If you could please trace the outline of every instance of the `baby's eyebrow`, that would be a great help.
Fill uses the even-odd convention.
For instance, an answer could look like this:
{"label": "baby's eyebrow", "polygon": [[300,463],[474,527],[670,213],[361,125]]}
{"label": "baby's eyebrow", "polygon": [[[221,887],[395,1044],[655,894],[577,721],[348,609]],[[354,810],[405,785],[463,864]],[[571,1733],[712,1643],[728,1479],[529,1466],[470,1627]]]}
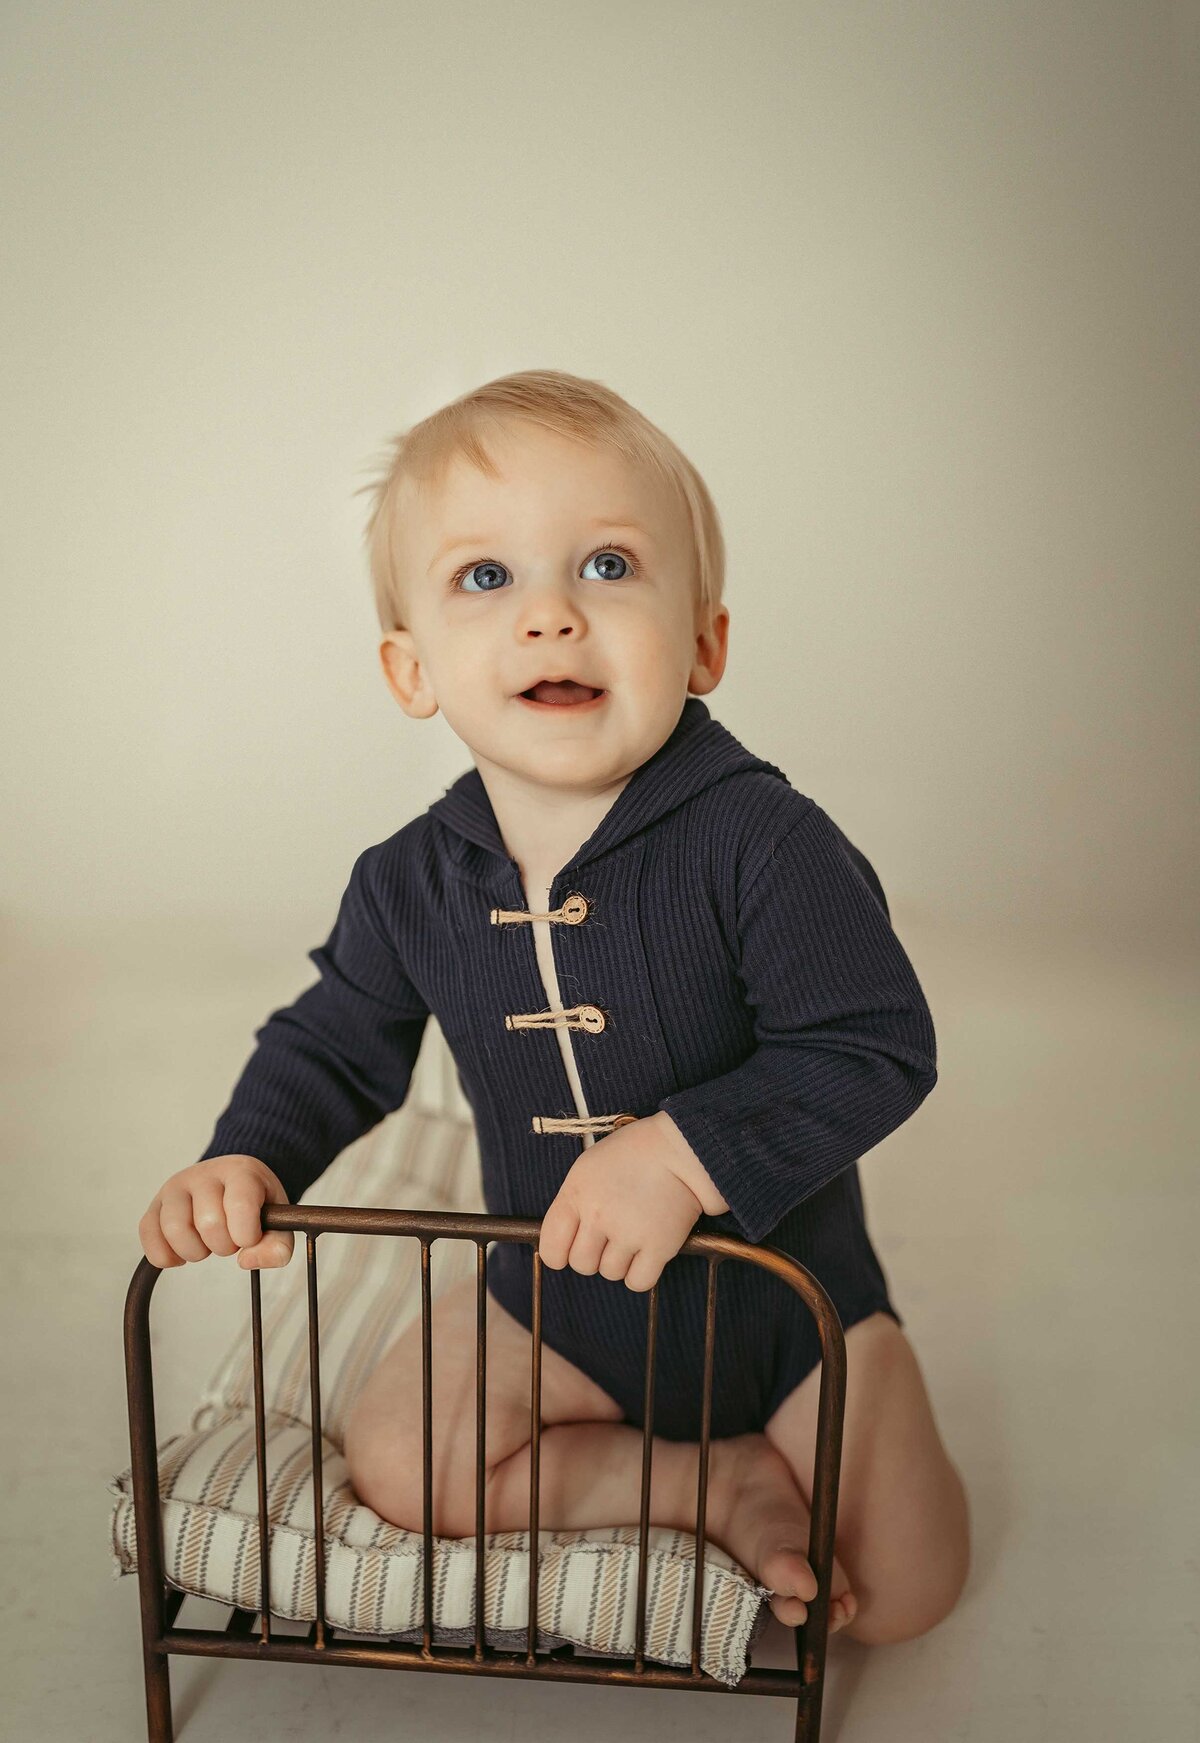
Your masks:
{"label": "baby's eyebrow", "polygon": [[429,566],[429,575],[448,556],[458,549],[472,547],[478,548],[485,542],[482,537],[469,536],[451,541],[441,548]]}
{"label": "baby's eyebrow", "polygon": [[603,528],[613,532],[631,532],[641,535],[650,544],[654,544],[654,538],[650,530],[637,522],[596,521],[592,523],[593,531]]}
{"label": "baby's eyebrow", "polygon": [[[433,571],[449,556],[459,549],[473,548],[478,549],[488,541],[482,536],[470,536],[449,541],[436,555],[429,567],[428,573],[432,575]],[[630,531],[637,532],[648,538],[652,536],[647,528],[639,522],[633,519],[623,520],[600,517],[588,523],[589,527],[594,530],[605,528],[616,531]]]}
{"label": "baby's eyebrow", "polygon": [[612,527],[618,530],[630,530],[643,532],[648,534],[649,530],[634,518],[623,519],[618,517],[600,517],[589,523],[594,530],[603,527]]}

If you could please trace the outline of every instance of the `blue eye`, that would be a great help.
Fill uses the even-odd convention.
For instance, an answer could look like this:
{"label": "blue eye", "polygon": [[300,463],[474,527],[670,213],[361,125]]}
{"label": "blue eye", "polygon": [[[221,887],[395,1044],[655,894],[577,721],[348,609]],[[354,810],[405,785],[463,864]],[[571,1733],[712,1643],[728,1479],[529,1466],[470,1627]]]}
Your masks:
{"label": "blue eye", "polygon": [[[481,593],[500,590],[505,584],[503,577],[512,577],[505,565],[489,559],[466,567],[455,574],[451,583],[454,590]],[[626,574],[637,574],[637,568],[632,556],[620,547],[606,546],[594,553],[585,564],[584,578],[611,581],[624,579]],[[585,568],[594,563],[605,564],[605,571],[598,575],[588,576]],[[614,573],[611,566],[615,563],[621,566],[619,572]],[[467,585],[473,578],[477,581],[475,586]]]}
{"label": "blue eye", "polygon": [[[456,585],[482,571],[485,576],[508,573],[504,565],[489,560],[477,564],[462,572],[455,580]],[[479,591],[483,592],[497,590],[503,582],[488,579],[477,589],[459,588],[464,591]]]}
{"label": "blue eye", "polygon": [[620,574],[605,573],[599,578],[607,580],[623,578],[625,571],[630,568],[629,562],[621,552],[612,548],[606,548],[587,560],[589,564],[597,561],[607,564],[614,562],[621,564],[622,568]]}

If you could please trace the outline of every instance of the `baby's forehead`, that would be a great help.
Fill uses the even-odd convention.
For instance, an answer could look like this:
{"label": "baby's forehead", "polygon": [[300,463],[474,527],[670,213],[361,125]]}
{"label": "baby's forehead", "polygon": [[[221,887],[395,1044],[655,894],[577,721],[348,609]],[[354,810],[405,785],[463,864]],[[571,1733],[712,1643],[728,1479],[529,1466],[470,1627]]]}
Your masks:
{"label": "baby's forehead", "polygon": [[416,481],[425,500],[432,505],[452,495],[478,495],[543,483],[552,494],[569,478],[596,495],[633,495],[640,501],[659,497],[663,481],[653,467],[614,443],[518,423],[478,432],[479,442],[445,451],[423,469],[424,476]]}
{"label": "baby's forehead", "polygon": [[523,526],[522,504],[526,503],[536,510],[545,505],[547,525],[567,527],[586,536],[608,530],[640,531],[651,536],[665,532],[677,516],[677,505],[648,478],[646,489],[581,488],[577,497],[565,504],[551,482],[543,494],[536,487],[545,481],[534,466],[524,469],[510,466],[504,478],[492,479],[479,474],[465,487],[456,488],[455,481],[429,482],[416,487],[405,504],[410,522],[417,520],[428,536],[436,537],[451,531],[480,536],[513,519],[515,489],[525,487],[515,518]]}

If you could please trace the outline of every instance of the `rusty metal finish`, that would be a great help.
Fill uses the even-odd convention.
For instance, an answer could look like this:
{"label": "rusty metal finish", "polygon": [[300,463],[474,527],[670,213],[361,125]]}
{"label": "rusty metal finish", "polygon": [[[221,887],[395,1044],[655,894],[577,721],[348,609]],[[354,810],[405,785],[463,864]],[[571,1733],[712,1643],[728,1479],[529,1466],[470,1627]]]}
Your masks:
{"label": "rusty metal finish", "polygon": [[[795,1670],[749,1669],[737,1685],[729,1686],[706,1675],[697,1681],[687,1669],[649,1664],[641,1677],[634,1673],[631,1657],[623,1660],[588,1656],[568,1646],[539,1654],[534,1669],[527,1667],[524,1652],[492,1652],[479,1664],[468,1646],[442,1646],[428,1659],[416,1644],[386,1643],[367,1645],[340,1640],[336,1628],[331,1631],[332,1644],[320,1652],[311,1645],[311,1637],[277,1636],[268,1655],[254,1642],[229,1642],[221,1629],[175,1629],[164,1637],[162,1650],[181,1655],[295,1663],[431,1671],[565,1682],[609,1684],[629,1688],[672,1688],[701,1693],[809,1698]],[[819,1743],[813,1736],[806,1743]]]}
{"label": "rusty metal finish", "polygon": [[476,1390],[475,1533],[475,1630],[474,1655],[477,1662],[482,1660],[485,1651],[484,1598],[485,1475],[486,1469],[486,1353],[487,1331],[486,1244],[481,1240],[477,1244]]}
{"label": "rusty metal finish", "polygon": [[845,1338],[831,1302],[827,1304],[827,1315],[817,1315],[822,1347],[814,1473],[808,1557],[819,1587],[816,1598],[807,1605],[807,1621],[796,1631],[798,1666],[809,1697],[802,1719],[798,1715],[797,1736],[801,1743],[816,1743],[819,1733],[823,1689],[843,1430],[846,1381]]}
{"label": "rusty metal finish", "polygon": [[[171,1654],[406,1669],[796,1698],[796,1739],[819,1743],[846,1383],[845,1340],[835,1307],[817,1279],[800,1263],[773,1247],[719,1234],[692,1234],[678,1251],[708,1260],[690,1666],[684,1669],[645,1662],[658,1285],[648,1301],[636,1635],[633,1658],[592,1657],[570,1646],[537,1654],[543,1270],[538,1252],[540,1220],[475,1213],[267,1204],[262,1208],[262,1230],[286,1229],[306,1237],[314,1506],[317,1565],[317,1617],[303,1638],[272,1632],[260,1273],[251,1270],[251,1319],[261,1572],[259,1612],[234,1609],[223,1629],[179,1629],[174,1623],[186,1595],[165,1583],[149,1324],[150,1299],[160,1272],[143,1257],[131,1280],[125,1303],[124,1340],[148,1735],[151,1743],[173,1743],[168,1663]],[[700,1671],[718,1266],[727,1259],[754,1264],[773,1273],[800,1295],[816,1321],[822,1352],[809,1553],[819,1589],[804,1624],[796,1629],[797,1671],[748,1668],[733,1688]],[[420,1647],[339,1638],[326,1619],[316,1236],[325,1231],[418,1238],[421,1245],[423,1452],[424,1620]],[[484,1630],[484,1551],[486,1483],[486,1248],[489,1241],[523,1242],[533,1247],[530,1431],[529,1610],[524,1654],[489,1649]],[[438,1238],[470,1239],[477,1244],[475,1537],[475,1632],[470,1647],[433,1646],[432,1368],[430,1246]]]}
{"label": "rusty metal finish", "polygon": [[644,1671],[644,1658],[649,1517],[651,1494],[653,1418],[658,1296],[657,1281],[650,1290],[648,1303],[643,1414],[643,1456],[641,1481],[635,1647],[634,1661],[636,1674]]}
{"label": "rusty metal finish", "polygon": [[432,1385],[430,1240],[421,1238],[422,1371],[423,1437],[423,1653],[428,1656],[432,1654],[433,1611],[432,1448]]}
{"label": "rusty metal finish", "polygon": [[148,1735],[151,1743],[172,1743],[173,1736],[168,1659],[162,1649],[162,1640],[172,1630],[166,1619],[166,1593],[163,1570],[162,1526],[155,1427],[149,1309],[151,1293],[160,1274],[144,1256],[131,1279],[124,1306],[123,1335],[130,1433],[131,1469],[138,1552],[137,1568]]}
{"label": "rusty metal finish", "polygon": [[529,1607],[527,1637],[526,1666],[532,1668],[536,1663],[537,1613],[539,1554],[539,1483],[540,1461],[543,1268],[536,1243],[532,1260],[531,1394],[529,1567]]}
{"label": "rusty metal finish", "polygon": [[271,1641],[270,1574],[270,1531],[268,1514],[265,1424],[263,1343],[261,1304],[261,1271],[256,1267],[250,1270],[251,1316],[258,1515],[259,1528],[261,1641],[265,1645]]}
{"label": "rusty metal finish", "polygon": [[312,1437],[312,1470],[315,1549],[316,1615],[314,1626],[315,1645],[323,1649],[326,1644],[326,1625],[325,1616],[326,1594],[325,1543],[323,1501],[323,1467],[319,1357],[319,1334],[316,1259],[316,1235],[310,1231],[306,1238],[306,1262],[308,1305],[308,1343]]}
{"label": "rusty metal finish", "polygon": [[710,1254],[707,1279],[702,1397],[702,1420],[698,1475],[697,1509],[695,1531],[695,1573],[693,1583],[693,1618],[691,1660],[691,1675],[699,1677],[703,1609],[706,1512],[715,1340],[717,1268],[720,1261],[718,1256]]}

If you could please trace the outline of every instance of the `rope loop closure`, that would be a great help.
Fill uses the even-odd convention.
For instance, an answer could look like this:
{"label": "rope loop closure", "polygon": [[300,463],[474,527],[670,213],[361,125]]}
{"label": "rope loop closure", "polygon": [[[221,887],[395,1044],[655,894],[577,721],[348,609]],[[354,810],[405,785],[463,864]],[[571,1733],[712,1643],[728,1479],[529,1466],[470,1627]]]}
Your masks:
{"label": "rope loop closure", "polygon": [[585,1119],[532,1116],[532,1132],[546,1135],[558,1133],[587,1134],[603,1135],[619,1127],[636,1121],[637,1116],[627,1113],[599,1115]]}
{"label": "rope loop closure", "polygon": [[589,911],[588,899],[580,893],[571,893],[559,909],[546,912],[495,908],[490,911],[490,924],[499,925],[541,920],[576,925],[584,922]]}
{"label": "rope loop closure", "polygon": [[547,1028],[559,1026],[578,1029],[595,1034],[602,1032],[606,1026],[606,1014],[596,1006],[589,1004],[583,1004],[558,1011],[549,1009],[540,1012],[505,1014],[505,1028],[510,1030],[521,1029]]}

